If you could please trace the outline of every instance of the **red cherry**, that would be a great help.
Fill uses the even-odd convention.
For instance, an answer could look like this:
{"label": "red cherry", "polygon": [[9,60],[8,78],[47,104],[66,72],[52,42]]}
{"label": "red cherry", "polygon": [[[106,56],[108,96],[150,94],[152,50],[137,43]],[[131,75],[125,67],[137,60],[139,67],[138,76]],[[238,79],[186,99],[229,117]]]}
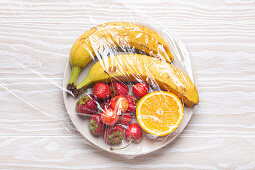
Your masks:
{"label": "red cherry", "polygon": [[111,92],[110,87],[106,84],[102,83],[98,83],[94,86],[93,91],[93,93],[96,97],[97,98],[100,100],[104,100],[110,98],[111,94]]}
{"label": "red cherry", "polygon": [[102,122],[99,114],[95,114],[91,116],[89,121],[89,125],[91,134],[97,136],[102,134],[103,132],[104,127],[103,129],[103,124]]}
{"label": "red cherry", "polygon": [[134,93],[136,97],[141,98],[147,94],[149,90],[148,86],[146,85],[148,84],[142,83],[138,83],[134,85],[133,88],[133,93]]}
{"label": "red cherry", "polygon": [[104,101],[100,104],[102,110],[104,110],[106,108],[110,108],[110,101],[108,100]]}
{"label": "red cherry", "polygon": [[128,107],[128,99],[127,101],[126,97],[122,96],[116,96],[112,98],[111,97],[110,103],[110,107],[115,111],[118,113],[121,112],[119,113],[123,113],[127,111]]}
{"label": "red cherry", "polygon": [[119,123],[123,125],[127,125],[126,126],[131,123],[132,119],[132,116],[128,113],[126,113],[120,116],[120,118]]}
{"label": "red cherry", "polygon": [[138,101],[134,96],[130,95],[129,96],[128,94],[127,99],[129,103],[127,111],[130,113],[134,114],[136,111],[136,106]]}
{"label": "red cherry", "polygon": [[114,111],[110,108],[106,108],[102,111],[101,118],[102,122],[106,125],[111,126],[115,125],[117,122],[119,118],[119,114],[118,116],[117,112]]}
{"label": "red cherry", "polygon": [[133,124],[129,124],[128,128],[125,131],[125,136],[126,140],[130,141],[131,139],[134,142],[139,142],[141,140],[142,136],[142,131],[140,126],[136,123],[131,123]]}

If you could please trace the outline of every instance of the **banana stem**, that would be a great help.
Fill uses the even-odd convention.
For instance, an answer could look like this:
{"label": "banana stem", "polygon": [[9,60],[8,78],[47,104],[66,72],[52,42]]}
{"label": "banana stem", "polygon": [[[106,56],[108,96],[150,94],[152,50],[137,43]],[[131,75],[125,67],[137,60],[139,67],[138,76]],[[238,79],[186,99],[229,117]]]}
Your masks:
{"label": "banana stem", "polygon": [[91,82],[89,77],[86,77],[79,85],[78,84],[76,88],[75,85],[72,90],[72,93],[74,97],[78,97],[78,96],[81,92],[81,91],[91,84],[93,82]]}
{"label": "banana stem", "polygon": [[77,89],[80,90],[85,88],[91,84],[92,83],[90,77],[86,77],[78,86],[77,84]]}
{"label": "banana stem", "polygon": [[79,73],[80,73],[81,68],[76,66],[74,66],[73,68],[72,66],[72,71],[69,83],[67,84],[74,84],[72,85],[76,86],[77,81]]}

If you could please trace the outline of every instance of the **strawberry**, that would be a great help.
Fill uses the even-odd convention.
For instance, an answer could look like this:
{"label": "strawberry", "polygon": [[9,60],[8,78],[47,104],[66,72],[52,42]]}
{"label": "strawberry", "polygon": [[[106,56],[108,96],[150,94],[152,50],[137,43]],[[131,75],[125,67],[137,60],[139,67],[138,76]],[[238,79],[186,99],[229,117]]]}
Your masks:
{"label": "strawberry", "polygon": [[138,83],[134,85],[133,88],[133,92],[136,97],[141,98],[147,94],[149,90],[149,86],[148,88],[147,84],[143,83]]}
{"label": "strawberry", "polygon": [[99,114],[95,114],[91,116],[89,122],[90,131],[92,135],[98,136],[102,134],[103,132],[104,127],[103,129],[103,124],[102,122]]}
{"label": "strawberry", "polygon": [[116,96],[112,98],[111,97],[110,103],[110,107],[115,111],[118,113],[123,113],[127,111],[128,107],[128,99],[127,101],[126,97],[122,96]]}
{"label": "strawberry", "polygon": [[85,95],[79,99],[77,103],[76,104],[76,111],[81,114],[92,114],[96,112],[97,110],[97,103],[94,96],[90,94],[87,94]]}
{"label": "strawberry", "polygon": [[120,125],[115,125],[115,126],[107,128],[104,133],[104,139],[107,144],[112,145],[120,144],[123,140],[124,136],[124,130],[122,126]]}
{"label": "strawberry", "polygon": [[119,95],[123,96],[127,96],[129,92],[129,90],[128,86],[120,82],[114,82],[112,83],[111,83],[110,87],[112,91],[114,96],[119,96]]}
{"label": "strawberry", "polygon": [[127,111],[132,114],[135,114],[136,110],[136,106],[138,101],[134,96],[130,95],[128,95],[127,98],[129,104],[128,107]]}
{"label": "strawberry", "polygon": [[94,87],[93,89],[93,93],[97,99],[102,100],[104,100],[110,98],[111,94],[111,92],[110,88],[107,84],[101,83],[97,83]]}

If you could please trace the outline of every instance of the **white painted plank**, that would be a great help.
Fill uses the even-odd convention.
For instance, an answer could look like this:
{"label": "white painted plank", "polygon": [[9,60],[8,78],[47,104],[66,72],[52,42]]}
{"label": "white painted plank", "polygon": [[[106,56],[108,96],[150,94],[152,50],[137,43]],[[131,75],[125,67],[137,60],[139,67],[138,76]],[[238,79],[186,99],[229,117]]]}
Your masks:
{"label": "white painted plank", "polygon": [[[255,2],[250,0],[217,0],[213,1],[205,0],[170,1],[166,0],[130,1],[122,2],[110,0],[86,1],[80,0],[76,1],[24,0],[0,1],[0,135],[0,168],[42,169],[48,168],[71,169],[133,168],[174,169],[254,169],[255,142],[255,113],[255,85]],[[86,30],[97,24],[114,20],[131,21],[135,20],[152,23],[178,33],[188,48],[196,74],[200,97],[200,105],[190,123],[181,136],[173,143],[158,152],[131,160],[116,157],[86,145],[86,141],[74,132],[71,126],[62,102],[62,78],[69,51],[76,38]]]}

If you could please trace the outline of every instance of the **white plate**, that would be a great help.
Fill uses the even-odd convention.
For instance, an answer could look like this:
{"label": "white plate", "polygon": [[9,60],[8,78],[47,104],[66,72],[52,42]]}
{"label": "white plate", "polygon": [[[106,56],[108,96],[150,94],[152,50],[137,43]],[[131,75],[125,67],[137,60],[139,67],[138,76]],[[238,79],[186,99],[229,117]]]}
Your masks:
{"label": "white plate", "polygon": [[[75,105],[78,99],[68,95],[64,89],[63,91],[63,97],[66,109],[68,114],[74,125],[77,129],[92,145],[102,149],[108,152],[116,154],[120,154],[124,156],[136,156],[149,153],[157,150],[163,147],[168,144],[172,141],[181,133],[188,123],[194,111],[194,107],[192,108],[185,107],[185,112],[183,120],[181,124],[174,132],[167,136],[155,139],[150,139],[147,135],[143,135],[141,142],[137,144],[132,144],[125,149],[121,150],[110,151],[110,146],[105,143],[102,137],[94,137],[89,131],[89,127],[88,122],[89,118],[82,118],[78,116],[75,110]],[[166,38],[174,54],[175,60],[173,64],[189,75],[193,81],[193,76],[191,66],[190,59],[186,50],[185,46],[178,40],[157,30],[161,34]],[[63,80],[63,87],[65,90],[71,74],[71,67],[68,60],[65,70]],[[77,81],[80,82],[85,78],[88,73],[90,69],[96,61],[91,61],[81,72]],[[87,93],[91,93],[91,89],[83,90],[83,94]],[[116,147],[119,147],[126,145],[125,140],[122,144]]]}

